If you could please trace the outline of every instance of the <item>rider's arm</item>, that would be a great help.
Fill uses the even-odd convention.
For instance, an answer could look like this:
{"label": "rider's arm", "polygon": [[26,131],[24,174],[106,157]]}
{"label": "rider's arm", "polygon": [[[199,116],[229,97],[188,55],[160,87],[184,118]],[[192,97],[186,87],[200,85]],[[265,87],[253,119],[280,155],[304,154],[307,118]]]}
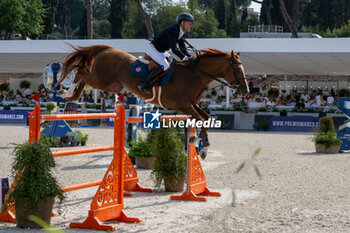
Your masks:
{"label": "rider's arm", "polygon": [[179,46],[180,49],[182,53],[184,53],[187,57],[191,57],[191,56],[188,52],[185,45],[183,38],[184,37],[181,37],[178,42]]}
{"label": "rider's arm", "polygon": [[176,37],[178,36],[176,32],[176,30],[170,30],[168,36],[168,42],[171,49],[174,54],[180,58],[180,60],[185,60],[188,56],[182,52],[178,47],[177,49],[177,42]]}

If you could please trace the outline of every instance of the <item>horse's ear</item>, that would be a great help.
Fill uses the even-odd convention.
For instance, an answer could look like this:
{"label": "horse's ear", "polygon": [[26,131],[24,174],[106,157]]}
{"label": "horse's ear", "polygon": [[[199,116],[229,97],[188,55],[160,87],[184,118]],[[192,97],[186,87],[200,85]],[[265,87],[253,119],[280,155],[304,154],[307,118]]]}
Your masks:
{"label": "horse's ear", "polygon": [[232,49],[231,54],[231,58],[234,58],[234,53]]}
{"label": "horse's ear", "polygon": [[238,52],[237,55],[240,56],[240,52]]}

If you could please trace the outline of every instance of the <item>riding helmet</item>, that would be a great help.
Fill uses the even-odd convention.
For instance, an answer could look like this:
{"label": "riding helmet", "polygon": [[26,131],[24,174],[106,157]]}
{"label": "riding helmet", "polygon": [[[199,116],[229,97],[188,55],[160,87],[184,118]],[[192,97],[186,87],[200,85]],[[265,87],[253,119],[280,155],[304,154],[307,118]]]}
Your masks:
{"label": "riding helmet", "polygon": [[189,21],[193,23],[194,22],[194,18],[191,14],[187,13],[181,13],[177,16],[176,21],[177,22],[175,23],[180,24],[181,21]]}

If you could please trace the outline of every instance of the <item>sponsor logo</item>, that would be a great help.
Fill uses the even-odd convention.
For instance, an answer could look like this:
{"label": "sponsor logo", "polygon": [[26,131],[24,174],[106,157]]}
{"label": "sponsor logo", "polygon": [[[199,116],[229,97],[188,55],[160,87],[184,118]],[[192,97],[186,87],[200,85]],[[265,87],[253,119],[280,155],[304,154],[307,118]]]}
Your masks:
{"label": "sponsor logo", "polygon": [[161,112],[160,114],[158,109],[156,112],[144,112],[143,117],[143,128],[148,129],[158,129],[162,126],[164,128],[177,127],[184,128],[193,127],[197,127],[202,128],[200,127],[211,128],[221,128],[222,124],[222,122],[218,120],[211,118],[209,120],[203,121],[197,121],[196,119],[178,120],[170,120],[172,119],[166,120],[161,120]]}

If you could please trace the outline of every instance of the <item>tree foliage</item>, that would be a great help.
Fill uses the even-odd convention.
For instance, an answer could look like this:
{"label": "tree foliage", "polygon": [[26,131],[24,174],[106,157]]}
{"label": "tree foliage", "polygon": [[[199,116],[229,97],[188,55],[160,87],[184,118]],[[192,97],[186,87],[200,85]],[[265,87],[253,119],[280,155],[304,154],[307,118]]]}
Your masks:
{"label": "tree foliage", "polygon": [[55,22],[55,15],[57,11],[58,0],[43,0],[44,7],[46,8],[46,13],[44,16],[44,34],[47,34],[52,33]]}
{"label": "tree foliage", "polygon": [[0,32],[3,31],[5,32],[5,39],[10,39],[12,33],[20,33],[24,39],[26,36],[37,35],[41,33],[44,29],[43,22],[43,18],[46,12],[43,4],[41,0],[29,0],[25,1],[17,0],[0,0]]}
{"label": "tree foliage", "polygon": [[111,0],[110,5],[110,9],[108,19],[111,24],[111,34],[112,38],[122,38],[123,23],[125,19],[127,10],[128,2],[129,1],[123,0]]}
{"label": "tree foliage", "polygon": [[[186,36],[196,38],[221,37],[239,37],[239,33],[246,31],[248,25],[263,24],[271,24],[283,26],[285,32],[289,31],[291,21],[296,26],[297,31],[317,33],[325,37],[349,37],[350,0],[283,0],[287,12],[291,20],[287,25],[281,12],[280,5],[280,0],[199,0],[177,1],[165,0],[161,1],[153,0],[92,0],[92,6],[95,38],[148,38],[149,24],[145,28],[145,18],[140,16],[140,6],[148,14],[155,36],[167,26],[174,23],[177,15],[182,12],[189,12],[195,17],[192,32]],[[74,36],[86,38],[86,23],[86,0],[0,0],[0,37],[10,39],[13,34],[21,34],[24,38],[28,36],[35,38],[42,33],[47,34],[52,33],[61,34],[60,38],[64,37],[69,38],[72,30]],[[262,3],[260,18],[258,22],[247,10],[251,2]]]}

